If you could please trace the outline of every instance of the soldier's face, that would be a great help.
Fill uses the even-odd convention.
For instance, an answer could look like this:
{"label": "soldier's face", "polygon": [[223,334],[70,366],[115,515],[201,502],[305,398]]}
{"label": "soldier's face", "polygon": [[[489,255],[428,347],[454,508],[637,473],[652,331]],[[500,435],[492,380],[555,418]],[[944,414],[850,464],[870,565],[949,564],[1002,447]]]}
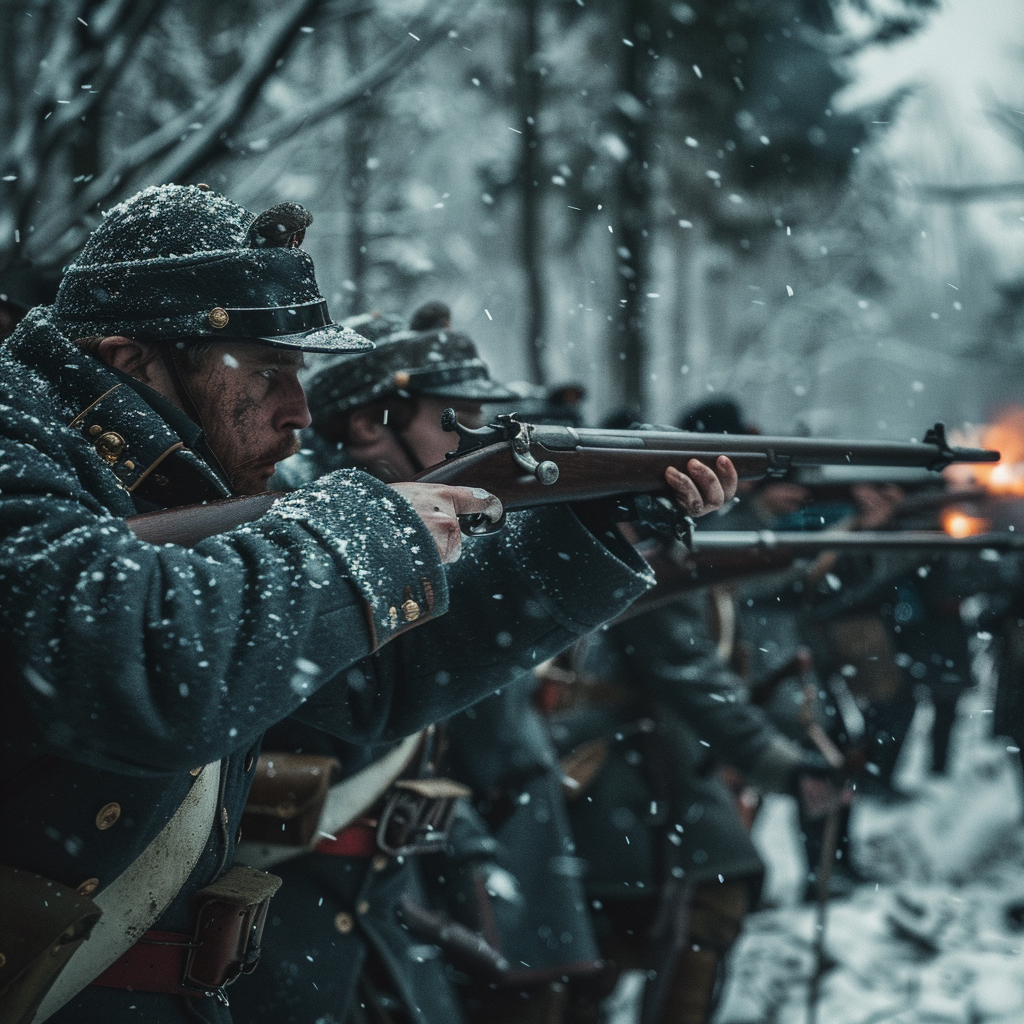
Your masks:
{"label": "soldier's face", "polygon": [[450,407],[456,411],[459,420],[463,425],[473,428],[481,425],[483,420],[481,403],[420,396],[417,403],[417,412],[404,431],[405,437],[424,467],[430,467],[443,461],[446,454],[458,445],[458,436],[441,428],[441,417],[444,409]]}
{"label": "soldier's face", "polygon": [[224,468],[236,493],[251,494],[264,492],[277,463],[298,451],[297,431],[309,425],[310,416],[297,374],[303,363],[303,354],[253,343],[224,342],[215,345],[199,372],[189,377],[188,387],[201,418],[208,442]]}

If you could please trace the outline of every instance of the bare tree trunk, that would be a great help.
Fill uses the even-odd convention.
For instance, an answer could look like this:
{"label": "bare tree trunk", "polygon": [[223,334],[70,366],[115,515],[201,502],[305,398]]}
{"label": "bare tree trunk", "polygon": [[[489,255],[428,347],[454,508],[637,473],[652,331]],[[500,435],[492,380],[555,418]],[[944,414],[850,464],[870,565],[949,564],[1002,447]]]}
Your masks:
{"label": "bare tree trunk", "polygon": [[[355,288],[346,293],[350,303],[349,313],[364,312],[366,300],[365,280],[368,263],[367,247],[369,239],[367,224],[370,184],[370,176],[367,165],[377,117],[376,105],[371,97],[359,109],[352,111],[345,122],[343,147],[345,163],[345,206],[348,212],[348,230],[346,242],[346,264],[348,277]],[[342,33],[347,63],[351,77],[360,77],[366,69],[366,44],[364,28],[367,10],[363,8],[352,12],[343,20]]]}
{"label": "bare tree trunk", "polygon": [[519,116],[522,143],[519,172],[522,206],[520,249],[526,289],[526,351],[531,380],[538,384],[546,384],[546,345],[547,297],[545,288],[542,213],[544,191],[542,182],[543,166],[540,151],[539,115],[543,100],[541,70],[538,64],[539,26],[541,0],[524,0],[522,7],[523,18],[521,51],[516,63],[521,73]]}
{"label": "bare tree trunk", "polygon": [[620,279],[619,299],[611,340],[612,367],[619,367],[623,404],[642,410],[645,402],[644,374],[646,329],[644,308],[649,276],[647,225],[649,221],[648,195],[649,189],[650,122],[651,112],[646,103],[652,9],[651,0],[633,0],[624,7],[623,37],[630,45],[624,44],[620,74],[621,90],[616,125],[628,151],[620,164],[613,231]]}

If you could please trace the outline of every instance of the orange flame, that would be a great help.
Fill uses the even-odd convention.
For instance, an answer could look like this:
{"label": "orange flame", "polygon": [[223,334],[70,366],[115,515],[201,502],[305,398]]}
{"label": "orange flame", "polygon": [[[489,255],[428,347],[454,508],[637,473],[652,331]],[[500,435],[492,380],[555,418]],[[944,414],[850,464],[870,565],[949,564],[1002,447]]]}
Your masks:
{"label": "orange flame", "polygon": [[994,423],[963,432],[962,437],[970,436],[971,440],[956,442],[996,449],[1002,453],[1000,462],[992,464],[957,465],[948,467],[943,474],[956,487],[980,487],[992,494],[1024,496],[1024,407],[1009,407]]}
{"label": "orange flame", "polygon": [[947,509],[942,512],[940,517],[943,530],[952,537],[961,538],[976,535],[987,532],[991,526],[990,521],[984,518],[973,516],[955,509]]}

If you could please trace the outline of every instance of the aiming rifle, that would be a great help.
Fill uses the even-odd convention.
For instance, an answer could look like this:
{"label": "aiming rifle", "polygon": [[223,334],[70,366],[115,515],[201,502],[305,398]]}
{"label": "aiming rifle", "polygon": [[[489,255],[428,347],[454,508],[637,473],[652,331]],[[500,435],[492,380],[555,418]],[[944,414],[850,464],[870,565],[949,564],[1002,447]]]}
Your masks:
{"label": "aiming rifle", "polygon": [[[416,481],[481,486],[497,496],[507,511],[547,504],[635,494],[668,494],[663,474],[670,465],[681,469],[693,458],[713,468],[719,455],[730,457],[741,479],[781,478],[799,467],[826,466],[882,467],[938,471],[953,463],[997,462],[1000,454],[989,450],[950,447],[941,422],[927,431],[922,442],[886,442],[698,433],[661,429],[608,430],[529,424],[514,414],[499,416],[494,424],[472,430],[459,423],[452,409],[443,413],[442,426],[460,435],[458,448],[442,463],[416,476]],[[482,524],[479,517],[467,524],[471,532],[485,532],[501,524]]]}
{"label": "aiming rifle", "polygon": [[[605,430],[530,424],[513,415],[499,416],[494,424],[473,430],[460,424],[452,410],[444,410],[443,426],[459,434],[459,446],[445,461],[418,474],[413,481],[484,488],[498,496],[507,512],[541,505],[637,494],[669,495],[663,474],[670,465],[683,469],[692,457],[711,467],[721,454],[731,458],[742,480],[784,475],[793,467],[827,465],[909,467],[938,471],[953,463],[997,462],[998,452],[982,449],[950,447],[942,424],[935,424],[920,442],[887,442],[694,433],[669,430]],[[139,537],[144,540],[187,545],[255,519],[267,511],[279,495],[268,494],[146,514],[128,520]],[[478,515],[461,517],[464,533],[484,533],[501,527]]]}
{"label": "aiming rifle", "polygon": [[788,570],[800,558],[815,556],[823,552],[894,550],[933,552],[1009,552],[1024,550],[1024,534],[1004,531],[955,538],[941,531],[846,531],[832,530],[810,531],[706,531],[696,528],[690,534],[685,544],[645,543],[637,548],[652,567],[658,585],[639,599],[615,621],[620,622],[674,601],[689,591]]}

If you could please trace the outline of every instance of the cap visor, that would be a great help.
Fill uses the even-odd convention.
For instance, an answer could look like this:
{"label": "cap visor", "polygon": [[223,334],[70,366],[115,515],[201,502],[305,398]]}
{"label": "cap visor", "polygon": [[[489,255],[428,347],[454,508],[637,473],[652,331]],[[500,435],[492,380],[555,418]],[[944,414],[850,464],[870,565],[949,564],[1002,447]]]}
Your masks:
{"label": "cap visor", "polygon": [[354,331],[339,324],[334,323],[301,333],[262,337],[259,340],[271,346],[318,353],[356,353],[373,351],[375,344]]}
{"label": "cap visor", "polygon": [[519,393],[495,381],[488,379],[469,380],[430,387],[418,386],[414,376],[408,389],[414,393],[428,396],[484,402],[507,401],[517,400],[522,397]]}

